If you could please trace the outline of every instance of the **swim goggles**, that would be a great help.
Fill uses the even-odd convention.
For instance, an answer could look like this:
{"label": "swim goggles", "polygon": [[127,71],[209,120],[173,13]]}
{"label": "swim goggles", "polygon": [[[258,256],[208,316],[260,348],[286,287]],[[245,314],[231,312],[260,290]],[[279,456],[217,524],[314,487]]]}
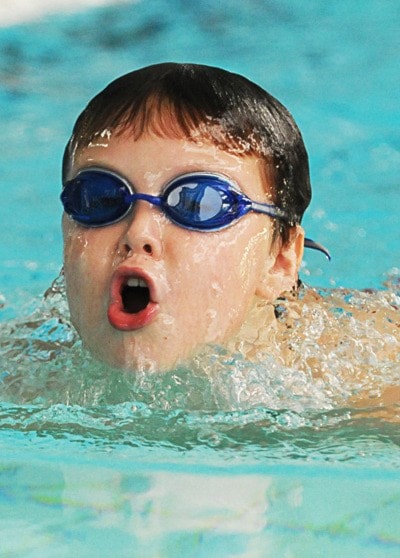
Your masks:
{"label": "swim goggles", "polygon": [[[160,196],[156,196],[135,192],[128,181],[114,172],[99,168],[88,168],[82,170],[76,177],[65,183],[61,198],[66,213],[79,224],[88,227],[100,227],[113,224],[121,220],[129,213],[136,201],[142,200],[158,207],[175,224],[186,229],[205,232],[217,231],[226,228],[251,211],[264,214],[276,219],[287,220],[287,214],[275,205],[256,202],[244,195],[232,181],[223,175],[204,172],[197,172],[181,175],[168,182]],[[325,248],[307,238],[304,245],[322,251],[329,257]]]}

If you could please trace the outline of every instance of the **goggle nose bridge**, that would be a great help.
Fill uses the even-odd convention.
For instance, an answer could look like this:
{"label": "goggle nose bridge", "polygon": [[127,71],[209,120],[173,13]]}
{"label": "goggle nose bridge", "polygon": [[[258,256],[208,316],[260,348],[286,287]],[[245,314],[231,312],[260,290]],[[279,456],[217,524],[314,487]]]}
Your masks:
{"label": "goggle nose bridge", "polygon": [[162,207],[162,198],[159,196],[155,196],[148,194],[134,192],[127,194],[125,197],[125,201],[130,204],[132,204],[139,200],[142,200],[147,202],[158,207]]}

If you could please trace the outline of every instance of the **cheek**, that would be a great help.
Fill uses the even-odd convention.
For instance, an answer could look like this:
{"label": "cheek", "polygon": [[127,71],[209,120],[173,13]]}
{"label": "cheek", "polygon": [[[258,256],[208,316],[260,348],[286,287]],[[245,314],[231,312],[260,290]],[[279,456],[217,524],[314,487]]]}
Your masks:
{"label": "cheek", "polygon": [[264,263],[269,254],[271,246],[271,237],[269,228],[265,228],[248,238],[240,245],[239,256],[239,262],[238,266],[240,278],[243,286],[250,283],[257,282],[264,268]]}
{"label": "cheek", "polygon": [[84,253],[89,244],[87,236],[89,231],[87,231],[78,226],[64,215],[62,222],[63,241],[64,251],[64,266],[69,266],[73,262],[77,261]]}
{"label": "cheek", "polygon": [[229,287],[237,290],[245,295],[257,282],[263,272],[265,260],[268,256],[271,244],[270,239],[270,230],[266,227],[261,229],[250,226],[250,223],[245,223],[241,229],[237,230],[237,234],[231,235],[227,238],[220,241],[214,252],[215,258],[213,265],[217,275],[224,275],[220,277],[224,282],[225,288]]}
{"label": "cheek", "polygon": [[83,276],[87,275],[86,268],[88,265],[93,251],[90,243],[86,237],[86,235],[79,232],[64,234],[64,271],[68,290],[71,291],[71,286],[75,287],[79,285]]}
{"label": "cheek", "polygon": [[249,301],[255,293],[257,285],[263,269],[266,256],[270,246],[270,235],[268,229],[255,229],[245,225],[241,227],[233,227],[219,233],[210,233],[196,239],[196,243],[190,243],[186,255],[182,254],[177,263],[177,277],[184,277],[192,297],[198,305],[203,305],[205,310],[215,308],[227,310],[231,307],[240,307],[247,306]]}
{"label": "cheek", "polygon": [[65,268],[73,270],[76,266],[76,271],[85,266],[90,268],[95,272],[101,270],[103,262],[107,264],[115,252],[114,246],[118,243],[108,230],[92,229],[87,229],[80,227],[72,222],[67,222],[67,224],[63,223],[64,253],[64,264]]}
{"label": "cheek", "polygon": [[87,252],[84,239],[79,235],[69,235],[64,237],[64,271],[66,287],[66,292],[72,321],[75,326],[80,331],[82,323],[82,317],[87,311],[87,307],[89,302],[92,298],[88,296],[88,274],[86,268],[86,256]]}
{"label": "cheek", "polygon": [[113,257],[109,239],[91,229],[83,229],[72,224],[63,228],[64,236],[64,269],[67,291],[67,295],[72,314],[77,314],[93,302],[104,293],[106,282],[112,266]]}

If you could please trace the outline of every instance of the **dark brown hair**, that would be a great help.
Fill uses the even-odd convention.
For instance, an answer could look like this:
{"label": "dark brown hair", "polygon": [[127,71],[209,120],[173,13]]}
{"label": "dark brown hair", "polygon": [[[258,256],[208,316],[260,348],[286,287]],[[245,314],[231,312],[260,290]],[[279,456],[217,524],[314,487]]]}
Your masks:
{"label": "dark brown hair", "polygon": [[260,87],[242,76],[218,68],[194,64],[162,63],[136,70],[117,79],[92,99],[78,118],[64,154],[63,180],[69,171],[71,156],[73,152],[87,146],[94,138],[106,130],[121,133],[129,130],[136,139],[149,130],[163,137],[169,137],[210,139],[220,147],[242,155],[257,154],[264,159],[266,165],[272,166],[274,181],[273,201],[288,214],[288,221],[280,222],[278,228],[284,242],[288,239],[291,227],[300,222],[311,198],[308,158],[301,134],[292,116],[280,102]]}

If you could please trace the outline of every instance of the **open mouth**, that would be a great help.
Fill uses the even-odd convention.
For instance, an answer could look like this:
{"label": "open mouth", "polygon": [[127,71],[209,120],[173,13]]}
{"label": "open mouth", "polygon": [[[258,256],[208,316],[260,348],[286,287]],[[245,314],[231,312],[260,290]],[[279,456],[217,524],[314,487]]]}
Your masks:
{"label": "open mouth", "polygon": [[121,269],[115,275],[112,281],[110,302],[107,313],[110,324],[117,329],[127,331],[138,330],[152,323],[158,314],[159,306],[154,297],[154,286],[151,279],[144,275],[141,270],[125,269]]}
{"label": "open mouth", "polygon": [[143,279],[132,277],[130,277],[122,287],[121,290],[121,295],[123,307],[126,313],[133,314],[140,312],[146,308],[150,301],[150,292],[146,283]]}

